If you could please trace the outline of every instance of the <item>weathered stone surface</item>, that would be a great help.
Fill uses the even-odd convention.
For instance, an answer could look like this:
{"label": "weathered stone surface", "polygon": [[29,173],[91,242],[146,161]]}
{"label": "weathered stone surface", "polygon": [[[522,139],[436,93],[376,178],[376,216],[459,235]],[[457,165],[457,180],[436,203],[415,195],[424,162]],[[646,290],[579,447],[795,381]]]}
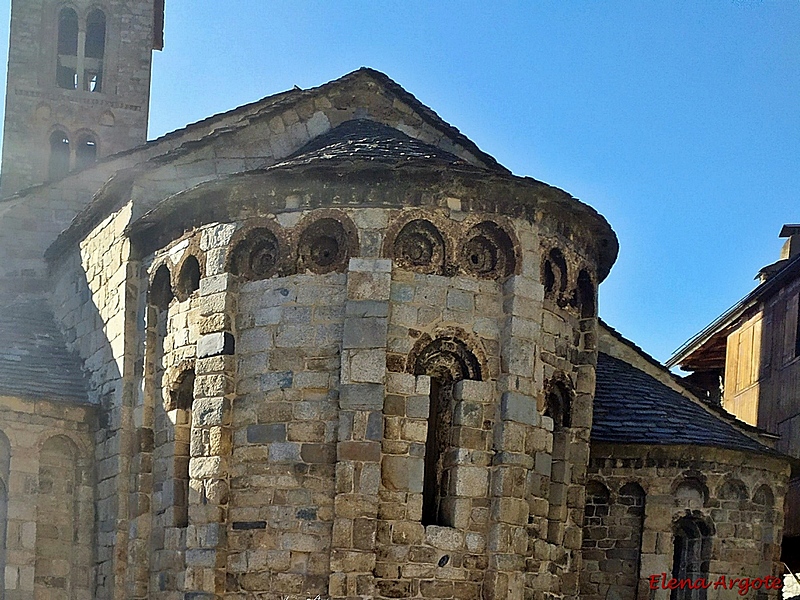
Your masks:
{"label": "weathered stone surface", "polygon": [[525,424],[535,426],[539,424],[540,420],[535,400],[527,396],[513,392],[505,392],[502,397],[501,402],[501,418],[504,420],[514,421]]}

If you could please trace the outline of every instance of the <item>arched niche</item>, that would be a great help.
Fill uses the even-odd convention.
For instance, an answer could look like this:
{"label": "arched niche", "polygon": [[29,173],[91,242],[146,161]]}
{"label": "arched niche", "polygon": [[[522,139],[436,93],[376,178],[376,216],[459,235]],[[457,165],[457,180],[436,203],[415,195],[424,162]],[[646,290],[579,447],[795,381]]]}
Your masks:
{"label": "arched niche", "polygon": [[445,241],[440,231],[431,221],[421,218],[408,221],[394,238],[391,245],[391,255],[400,268],[406,268],[422,273],[444,275],[447,259]]}
{"label": "arched niche", "polygon": [[264,279],[283,274],[286,250],[272,226],[258,226],[241,230],[235,234],[232,240],[227,262],[228,269],[232,274],[240,276],[244,281],[252,281]]}
{"label": "arched niche", "polygon": [[500,279],[514,273],[517,265],[516,246],[508,232],[501,226],[491,221],[484,221],[472,227],[466,232],[460,253],[460,264],[466,273],[482,278],[491,279]]}

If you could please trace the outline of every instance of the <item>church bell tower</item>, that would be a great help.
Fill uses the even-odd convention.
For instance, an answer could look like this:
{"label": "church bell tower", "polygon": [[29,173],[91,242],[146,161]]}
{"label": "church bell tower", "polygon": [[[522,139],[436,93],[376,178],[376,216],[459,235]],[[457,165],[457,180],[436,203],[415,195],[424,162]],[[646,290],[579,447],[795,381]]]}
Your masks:
{"label": "church bell tower", "polygon": [[2,161],[0,169],[0,199],[27,187],[60,178],[101,158],[146,142],[151,74],[152,50],[163,48],[164,0],[12,0],[10,38]]}

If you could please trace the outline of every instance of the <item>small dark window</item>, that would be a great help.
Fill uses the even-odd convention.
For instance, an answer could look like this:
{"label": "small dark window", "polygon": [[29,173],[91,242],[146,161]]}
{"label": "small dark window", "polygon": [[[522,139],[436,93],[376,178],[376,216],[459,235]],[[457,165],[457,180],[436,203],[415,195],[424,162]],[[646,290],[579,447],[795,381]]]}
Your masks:
{"label": "small dark window", "polygon": [[191,410],[194,397],[195,370],[189,369],[181,373],[176,382],[176,384],[170,392],[171,405],[173,409],[184,410]]}
{"label": "small dark window", "polygon": [[549,252],[548,256],[544,261],[542,267],[542,282],[545,288],[545,296],[556,300],[561,304],[564,300],[563,295],[567,287],[567,265],[563,254],[559,248],[552,248]]}
{"label": "small dark window", "polygon": [[106,19],[104,14],[99,8],[90,12],[87,18],[86,36],[84,50],[84,79],[83,86],[86,91],[95,92],[100,92],[102,87],[103,64],[106,29]]}
{"label": "small dark window", "polygon": [[581,270],[578,277],[577,284],[579,304],[581,314],[581,318],[590,318],[595,316],[596,312],[595,303],[596,305],[596,299],[594,285],[589,275],[585,270]]}
{"label": "small dark window", "polygon": [[545,415],[553,419],[554,429],[557,430],[571,426],[571,417],[570,394],[564,385],[560,382],[554,382],[546,398]]}
{"label": "small dark window", "polygon": [[76,167],[80,169],[85,167],[95,162],[97,155],[97,146],[94,137],[90,136],[85,136],[80,139],[76,149]]}
{"label": "small dark window", "polygon": [[171,287],[170,271],[166,265],[161,265],[157,271],[150,286],[149,295],[149,303],[162,311],[167,309],[174,296]]}
{"label": "small dark window", "polygon": [[[672,577],[678,580],[695,580],[699,578],[707,579],[710,567],[712,532],[708,524],[701,519],[693,516],[686,516],[676,522],[673,530],[674,534],[673,566]],[[685,587],[673,590],[670,597],[671,600],[705,600],[707,596],[705,589],[692,589]]]}
{"label": "small dark window", "polygon": [[[195,369],[187,369],[180,374],[170,392],[170,408],[183,414],[175,421],[175,438],[188,440],[190,438],[192,419],[192,406],[194,398]],[[174,469],[173,494],[175,526],[180,527],[186,527],[188,523],[189,485],[190,481],[189,468],[189,444],[174,444]],[[178,435],[178,429],[186,428],[188,431],[183,435]]]}
{"label": "small dark window", "polygon": [[63,131],[57,130],[50,135],[50,156],[48,176],[50,180],[58,179],[66,175],[70,169],[70,142],[68,136]]}
{"label": "small dark window", "polygon": [[194,255],[190,255],[184,261],[179,273],[177,287],[176,291],[178,299],[182,301],[186,300],[193,292],[199,289],[201,273],[199,263],[197,259]]}
{"label": "small dark window", "polygon": [[73,9],[66,7],[61,10],[59,14],[58,37],[57,51],[58,55],[56,77],[58,86],[65,89],[77,89],[78,37],[78,16]]}

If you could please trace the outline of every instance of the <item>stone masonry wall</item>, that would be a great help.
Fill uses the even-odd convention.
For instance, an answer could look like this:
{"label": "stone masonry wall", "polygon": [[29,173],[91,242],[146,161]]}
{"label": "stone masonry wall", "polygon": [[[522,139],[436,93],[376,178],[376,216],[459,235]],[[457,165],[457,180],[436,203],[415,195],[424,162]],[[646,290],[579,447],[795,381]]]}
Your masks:
{"label": "stone masonry wall", "polygon": [[[248,225],[214,225],[202,230],[205,269],[196,300],[200,316],[196,352],[191,350],[195,334],[178,301],[171,301],[166,321],[153,321],[165,330],[161,369],[184,365],[194,357],[197,374],[191,423],[191,494],[186,546],[186,591],[235,598],[328,594],[335,598],[417,596],[435,598],[521,597],[525,586],[536,597],[576,597],[569,581],[577,581],[583,496],[579,492],[585,457],[589,383],[594,380],[571,362],[591,354],[591,336],[571,310],[554,304],[544,318],[540,241],[535,229],[524,221],[502,222],[512,244],[496,251],[516,275],[478,275],[483,254],[458,249],[477,229],[485,239],[502,239],[479,216],[460,213],[460,202],[451,198],[449,213],[431,215],[448,239],[432,255],[452,257],[442,263],[443,272],[466,268],[466,275],[425,273],[426,268],[397,268],[385,254],[406,265],[405,225],[419,226],[420,211],[348,210],[336,220],[356,223],[345,245],[365,257],[343,262],[345,272],[305,273],[251,281],[242,273],[232,276],[233,244],[247,239]],[[435,521],[423,523],[425,457],[432,400],[452,402],[453,422],[444,425]],[[546,415],[547,374],[569,391],[571,418],[554,436],[576,448],[553,473],[554,418]],[[254,225],[278,233],[275,243],[302,260],[303,233],[314,213],[288,212],[271,225],[261,220]],[[154,555],[149,587],[166,584],[164,598],[179,579],[159,578],[165,565]],[[153,450],[153,481],[170,479]],[[161,540],[170,529],[153,517],[151,539]],[[206,493],[224,484],[211,512]],[[230,448],[214,444],[214,435],[230,436]],[[202,364],[218,365],[204,378]],[[158,334],[147,334],[151,344],[159,345]],[[214,525],[213,537],[198,532]],[[163,253],[180,254],[174,244]],[[153,516],[159,505],[154,487]],[[178,421],[162,420],[168,429]]]}
{"label": "stone masonry wall", "polygon": [[9,600],[33,600],[40,597],[88,600],[92,597],[93,540],[94,522],[94,473],[90,425],[95,419],[95,407],[70,405],[42,400],[34,401],[2,396],[0,400],[0,416],[3,426],[0,436],[0,470],[5,542],[3,559],[4,597]]}
{"label": "stone masonry wall", "polygon": [[[735,578],[758,578],[766,576],[782,577],[783,565],[779,562],[783,509],[782,502],[789,470],[776,459],[749,455],[729,450],[691,447],[659,448],[597,446],[593,449],[587,477],[595,489],[605,489],[610,497],[610,509],[606,517],[596,513],[590,517],[588,503],[584,540],[585,569],[581,576],[581,598],[606,598],[610,590],[622,599],[647,597],[656,600],[665,600],[670,597],[670,590],[650,590],[648,576],[666,573],[666,578],[672,577],[676,524],[680,518],[689,516],[711,525],[710,557],[707,561],[707,578],[713,583],[723,576],[729,581]],[[626,515],[639,514],[636,504],[625,500],[625,488],[629,489],[632,483],[644,490],[642,527],[640,540],[631,535],[631,523],[625,524]],[[720,587],[709,590],[709,598],[741,598],[738,587],[724,590]],[[761,589],[748,592],[756,598],[781,598],[780,591]],[[641,563],[637,571],[632,560],[634,545],[627,542],[638,542],[641,554]],[[638,580],[638,590],[629,584],[632,577]],[[618,566],[621,571],[610,577]],[[596,501],[591,504],[596,508],[601,505]]]}
{"label": "stone masonry wall", "polygon": [[97,574],[95,593],[97,598],[111,598],[114,593],[123,594],[126,552],[119,552],[119,548],[126,548],[128,508],[128,475],[130,470],[134,392],[133,379],[136,370],[137,342],[142,333],[136,326],[139,264],[130,260],[130,243],[122,234],[130,215],[129,209],[124,209],[104,220],[82,244],[79,250],[64,257],[55,271],[54,284],[54,310],[63,327],[69,348],[81,356],[89,376],[89,400],[99,405],[99,424],[94,445],[97,488],[96,500]]}

